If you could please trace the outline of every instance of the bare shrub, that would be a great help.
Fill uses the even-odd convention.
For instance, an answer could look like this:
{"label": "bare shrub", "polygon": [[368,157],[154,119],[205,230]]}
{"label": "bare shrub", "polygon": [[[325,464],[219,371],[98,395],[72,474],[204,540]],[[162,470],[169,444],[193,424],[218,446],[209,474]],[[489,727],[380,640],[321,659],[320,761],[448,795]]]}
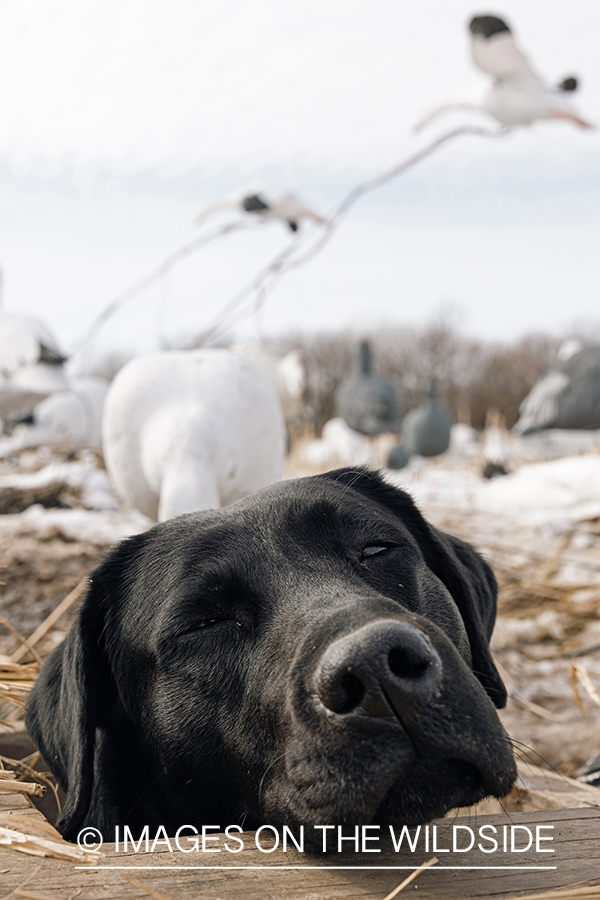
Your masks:
{"label": "bare shrub", "polygon": [[507,426],[512,427],[518,419],[519,407],[537,380],[549,370],[556,360],[560,340],[541,334],[525,336],[512,345],[492,345],[487,347],[476,376],[470,380],[468,394],[464,401],[470,406],[473,425],[477,427],[483,427],[487,410],[493,406],[506,416]]}
{"label": "bare shrub", "polygon": [[471,425],[483,429],[488,409],[495,408],[505,416],[509,428],[517,421],[519,405],[536,382],[555,362],[561,339],[543,334],[528,335],[510,343],[489,342],[464,336],[449,318],[442,314],[422,328],[399,328],[360,334],[348,332],[333,334],[295,335],[276,342],[280,352],[295,348],[301,350],[307,373],[306,405],[307,417],[315,434],[319,435],[324,424],[336,414],[335,393],[342,380],[354,371],[358,363],[358,341],[367,337],[373,345],[376,373],[390,381],[397,390],[404,414],[419,404],[432,376],[438,379],[441,402],[455,419],[469,410]]}

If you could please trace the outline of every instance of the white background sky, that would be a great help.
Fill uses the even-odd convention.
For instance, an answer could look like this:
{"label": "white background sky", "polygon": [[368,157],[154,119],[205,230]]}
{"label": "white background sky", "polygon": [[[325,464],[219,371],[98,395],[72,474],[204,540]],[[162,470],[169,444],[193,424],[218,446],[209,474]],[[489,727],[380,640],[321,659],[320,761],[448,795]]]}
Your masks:
{"label": "white background sky", "polygon": [[[411,135],[412,124],[431,107],[486,86],[468,59],[466,24],[472,14],[489,11],[506,16],[535,66],[552,83],[573,72],[583,81],[574,102],[583,115],[600,124],[600,4],[595,0],[505,0],[491,9],[463,0],[231,0],[0,0],[0,261],[5,277],[4,308],[43,315],[67,348],[105,303],[197,233],[191,221],[202,204],[258,178],[295,191],[325,213],[356,183],[401,159],[430,138]],[[537,328],[560,332],[576,320],[600,321],[597,266],[600,187],[600,130],[586,133],[566,124],[539,124],[500,142],[464,138],[396,182],[360,202],[321,257],[289,276],[271,297],[263,322],[266,332],[423,323],[443,304],[453,304],[467,333],[505,339]],[[166,327],[172,338],[185,329],[201,329],[212,313],[291,239],[289,233],[276,222],[252,234],[242,233],[203,252],[179,269],[168,284]],[[157,292],[149,292],[108,328],[104,339],[150,345],[154,339]],[[431,136],[465,118],[461,115],[436,124]]]}

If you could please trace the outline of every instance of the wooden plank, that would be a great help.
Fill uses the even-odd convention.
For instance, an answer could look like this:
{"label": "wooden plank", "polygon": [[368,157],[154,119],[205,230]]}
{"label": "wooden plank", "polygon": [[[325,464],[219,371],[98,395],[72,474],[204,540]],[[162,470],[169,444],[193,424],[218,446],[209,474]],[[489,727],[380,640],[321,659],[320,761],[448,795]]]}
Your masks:
{"label": "wooden plank", "polygon": [[[244,833],[245,849],[240,853],[226,853],[221,835],[219,854],[170,852],[164,844],[152,854],[119,851],[107,843],[98,862],[103,868],[80,869],[65,863],[28,857],[7,849],[0,849],[0,884],[5,894],[26,882],[23,889],[59,900],[65,900],[77,890],[88,900],[139,900],[147,895],[142,888],[123,879],[122,873],[130,874],[149,887],[172,900],[254,900],[337,900],[382,899],[408,875],[408,870],[375,868],[385,866],[418,866],[433,855],[431,826],[429,852],[425,852],[423,839],[414,854],[406,848],[395,854],[388,840],[383,853],[333,853],[315,858],[294,852],[261,853],[254,845],[254,832]],[[510,898],[583,882],[600,883],[600,809],[583,808],[484,816],[467,816],[437,821],[437,865],[420,874],[405,892],[417,890],[421,900],[474,900]],[[555,849],[555,854],[536,854],[534,848],[525,852],[485,854],[476,848],[466,853],[442,852],[451,843],[453,826],[464,826],[455,834],[468,837],[464,825],[475,830],[490,824],[502,835],[503,826],[524,826],[555,826],[542,834],[554,836],[546,846]],[[26,798],[8,795],[0,799],[0,810],[34,818],[42,816],[28,806]],[[296,869],[268,868],[247,869],[242,866],[285,866],[300,866]],[[491,868],[511,865],[526,867],[521,869]],[[214,869],[193,869],[192,866],[220,866]],[[533,865],[555,866],[551,869],[532,869]],[[355,867],[349,870],[334,867],[342,865]],[[452,870],[441,866],[460,866]],[[483,866],[473,870],[466,866]]]}

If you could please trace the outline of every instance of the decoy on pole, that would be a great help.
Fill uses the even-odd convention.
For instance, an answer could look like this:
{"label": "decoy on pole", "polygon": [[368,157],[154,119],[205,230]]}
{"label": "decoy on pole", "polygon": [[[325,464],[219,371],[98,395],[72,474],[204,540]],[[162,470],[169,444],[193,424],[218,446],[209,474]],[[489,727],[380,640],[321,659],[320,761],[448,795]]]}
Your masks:
{"label": "decoy on pole", "polygon": [[254,184],[246,188],[235,192],[210,205],[199,214],[195,220],[196,224],[201,224],[205,218],[217,211],[229,208],[264,219],[281,219],[294,233],[298,230],[300,221],[304,219],[320,224],[325,224],[326,220],[297,197],[294,194],[260,184]]}
{"label": "decoy on pole", "polygon": [[575,429],[600,429],[600,346],[589,346],[567,355],[574,345],[570,342],[570,348],[561,348],[558,364],[536,383],[520,407],[520,417],[514,428],[515,433],[524,435],[552,428]]}
{"label": "decoy on pole", "polygon": [[566,120],[586,129],[593,126],[580,116],[570,103],[570,97],[578,86],[578,80],[573,76],[564,77],[556,86],[548,85],[535,70],[514,39],[511,29],[503,19],[494,15],[477,15],[471,19],[469,26],[471,37],[471,58],[477,68],[494,79],[479,103],[457,102],[444,105],[430,114],[417,125],[417,131],[444,112],[453,109],[475,110],[489,114],[505,127],[528,125],[539,120]]}
{"label": "decoy on pole", "polygon": [[491,407],[487,411],[484,431],[482,437],[482,446],[485,462],[482,472],[483,478],[490,480],[495,477],[502,476],[509,474],[508,465],[508,447],[507,443],[508,433],[506,427],[506,417],[496,408]]}
{"label": "decoy on pole", "polygon": [[364,339],[359,346],[359,372],[344,380],[337,391],[336,404],[338,411],[349,427],[364,435],[373,436],[386,432],[392,432],[397,429],[400,417],[398,397],[392,385],[387,381],[375,375],[373,369],[373,351],[370,343]]}
{"label": "decoy on pole", "polygon": [[431,377],[429,388],[422,402],[417,408],[410,411],[403,420],[402,433],[406,450],[410,455],[415,454],[426,457],[433,457],[443,453],[449,448],[451,429],[451,419],[440,407],[437,402],[438,390],[437,379]]}

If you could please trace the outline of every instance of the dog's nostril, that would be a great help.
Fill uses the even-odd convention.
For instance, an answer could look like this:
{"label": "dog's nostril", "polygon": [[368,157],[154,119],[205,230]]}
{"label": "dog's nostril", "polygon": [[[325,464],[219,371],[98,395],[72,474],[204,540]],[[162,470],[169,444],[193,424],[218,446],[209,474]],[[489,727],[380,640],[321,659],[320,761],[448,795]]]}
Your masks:
{"label": "dog's nostril", "polygon": [[389,670],[396,676],[402,679],[415,681],[421,679],[429,669],[432,663],[432,657],[428,654],[417,652],[412,648],[394,648],[389,652],[388,659]]}
{"label": "dog's nostril", "polygon": [[351,712],[361,704],[365,694],[365,687],[359,678],[351,672],[346,672],[339,674],[326,688],[322,687],[320,691],[321,701],[329,710],[338,714],[345,714]]}
{"label": "dog's nostril", "polygon": [[340,699],[343,699],[343,707],[336,711],[344,713],[351,711],[361,704],[365,694],[365,689],[364,685],[357,676],[349,672],[344,674],[340,682]]}

